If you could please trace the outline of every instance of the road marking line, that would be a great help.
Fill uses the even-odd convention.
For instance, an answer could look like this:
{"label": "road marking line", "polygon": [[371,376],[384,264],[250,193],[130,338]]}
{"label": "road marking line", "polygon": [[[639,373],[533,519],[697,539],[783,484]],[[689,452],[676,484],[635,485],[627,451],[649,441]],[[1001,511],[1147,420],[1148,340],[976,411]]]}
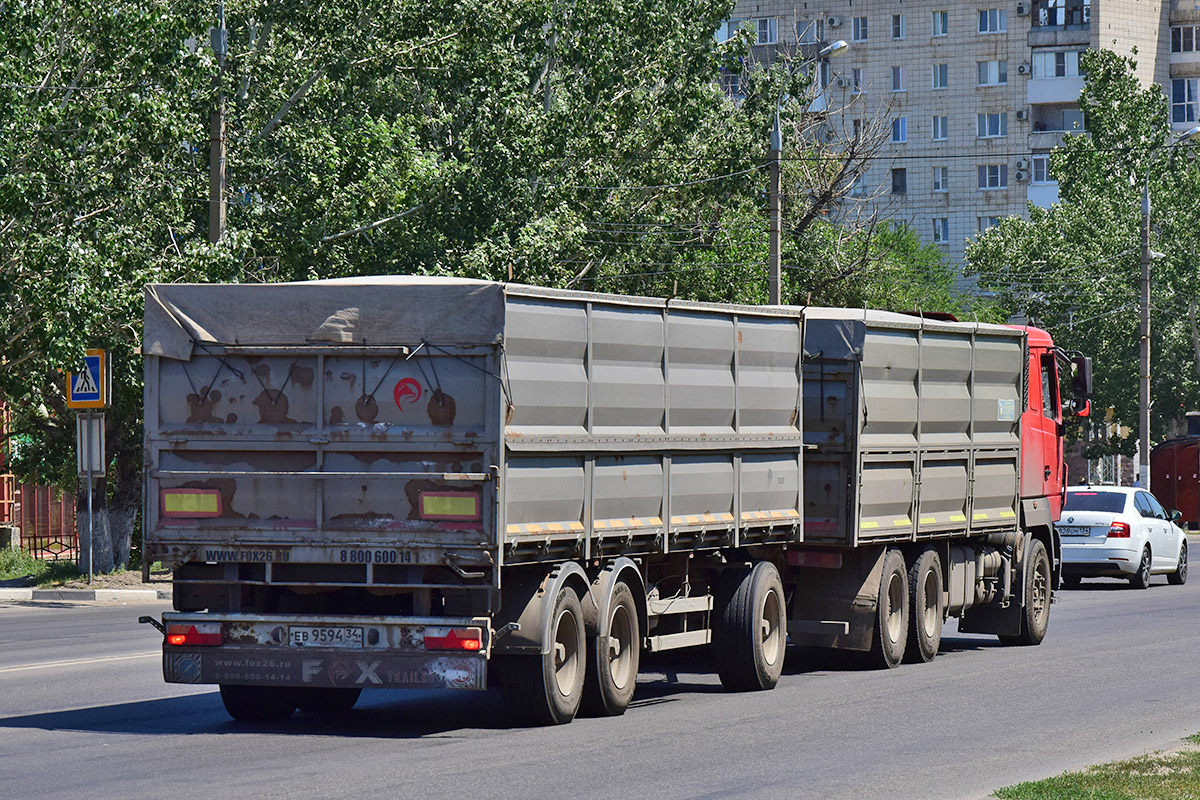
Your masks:
{"label": "road marking line", "polygon": [[58,667],[120,661],[161,656],[161,650],[139,654],[59,661],[10,667],[0,667],[0,673],[5,673],[38,669],[48,669]]}

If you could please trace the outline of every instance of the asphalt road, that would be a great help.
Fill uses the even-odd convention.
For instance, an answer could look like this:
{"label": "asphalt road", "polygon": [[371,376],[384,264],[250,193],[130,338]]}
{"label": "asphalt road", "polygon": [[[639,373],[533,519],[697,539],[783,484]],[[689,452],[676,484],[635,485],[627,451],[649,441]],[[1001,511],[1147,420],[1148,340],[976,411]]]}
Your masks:
{"label": "asphalt road", "polygon": [[[487,798],[978,798],[1002,786],[1177,744],[1181,737],[1200,731],[1199,576],[1181,588],[1155,577],[1149,591],[1134,591],[1115,581],[1085,584],[1082,590],[1059,592],[1046,642],[1035,648],[1003,648],[993,638],[958,634],[950,627],[935,662],[887,671],[858,671],[838,660],[791,652],[781,685],[769,693],[724,694],[708,660],[674,654],[645,663],[633,707],[620,719],[579,719],[567,727],[511,729],[495,693],[369,691],[353,712],[336,716],[298,715],[286,723],[253,725],[229,721],[213,687],[171,687],[160,680],[157,633],[134,620],[163,606],[0,604],[0,796],[7,798],[296,797]],[[1200,563],[1200,542],[1192,541],[1192,563]]]}

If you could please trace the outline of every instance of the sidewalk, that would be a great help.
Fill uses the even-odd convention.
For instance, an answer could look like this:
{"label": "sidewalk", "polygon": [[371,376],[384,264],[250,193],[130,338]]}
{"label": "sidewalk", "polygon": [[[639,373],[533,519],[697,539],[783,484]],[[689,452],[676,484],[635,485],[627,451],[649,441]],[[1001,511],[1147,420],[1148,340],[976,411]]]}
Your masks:
{"label": "sidewalk", "polygon": [[169,587],[165,589],[116,589],[102,588],[86,589],[64,588],[0,588],[0,602],[36,602],[40,601],[63,602],[139,603],[144,602],[169,601],[171,597],[171,591]]}

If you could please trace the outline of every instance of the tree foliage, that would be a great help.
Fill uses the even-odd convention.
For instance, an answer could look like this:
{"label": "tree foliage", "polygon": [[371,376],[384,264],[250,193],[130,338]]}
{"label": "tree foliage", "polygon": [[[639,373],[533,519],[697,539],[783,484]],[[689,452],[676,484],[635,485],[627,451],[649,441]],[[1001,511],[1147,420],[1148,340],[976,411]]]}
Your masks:
{"label": "tree foliage", "polygon": [[[1088,75],[1080,103],[1085,112],[1086,135],[1068,135],[1050,157],[1051,174],[1059,183],[1059,202],[1048,209],[1031,207],[1029,219],[1008,218],[967,247],[968,266],[983,287],[995,292],[1001,307],[1025,315],[1051,331],[1059,345],[1083,351],[1096,360],[1094,407],[1114,409],[1114,422],[1136,429],[1138,416],[1141,194],[1148,183],[1152,208],[1151,248],[1164,255],[1153,260],[1152,304],[1152,437],[1156,442],[1178,427],[1184,412],[1200,403],[1200,356],[1192,324],[1198,288],[1195,229],[1200,219],[1200,174],[1184,146],[1174,146],[1166,99],[1159,86],[1141,87],[1134,75],[1135,61],[1107,50],[1087,51],[1080,65]],[[1111,440],[1106,449],[1131,454],[1135,440]]]}

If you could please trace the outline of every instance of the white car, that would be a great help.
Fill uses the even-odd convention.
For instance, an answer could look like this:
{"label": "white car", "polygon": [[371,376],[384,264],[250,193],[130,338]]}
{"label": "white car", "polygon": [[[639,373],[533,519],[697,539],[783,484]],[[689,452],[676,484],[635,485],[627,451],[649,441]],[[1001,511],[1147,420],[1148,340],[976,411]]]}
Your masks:
{"label": "white car", "polygon": [[1063,587],[1076,588],[1084,577],[1124,577],[1136,588],[1148,588],[1151,574],[1165,574],[1172,585],[1184,584],[1187,576],[1187,535],[1173,522],[1180,517],[1177,511],[1169,512],[1147,491],[1138,488],[1107,486],[1078,486],[1067,489],[1062,515],[1056,526],[1061,542]]}

